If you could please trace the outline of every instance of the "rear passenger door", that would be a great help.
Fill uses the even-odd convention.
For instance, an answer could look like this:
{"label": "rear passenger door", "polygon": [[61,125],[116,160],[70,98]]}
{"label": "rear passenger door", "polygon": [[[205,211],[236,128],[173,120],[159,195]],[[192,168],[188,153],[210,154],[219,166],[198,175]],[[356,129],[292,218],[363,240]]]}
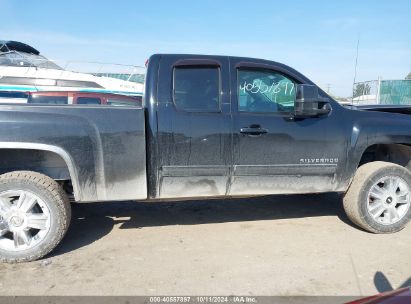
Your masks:
{"label": "rear passenger door", "polygon": [[178,57],[171,56],[162,59],[160,66],[158,96],[158,150],[160,197],[164,198],[177,197],[212,196],[225,195],[227,192],[232,161],[232,141],[230,103],[228,76],[228,61],[226,57],[206,58],[193,56],[180,61]]}

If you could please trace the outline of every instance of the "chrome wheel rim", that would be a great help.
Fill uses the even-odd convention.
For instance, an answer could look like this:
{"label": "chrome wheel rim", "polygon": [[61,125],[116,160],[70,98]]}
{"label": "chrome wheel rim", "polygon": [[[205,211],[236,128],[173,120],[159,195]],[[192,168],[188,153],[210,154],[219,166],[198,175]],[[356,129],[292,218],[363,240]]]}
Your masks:
{"label": "chrome wheel rim", "polygon": [[49,231],[51,222],[50,211],[45,202],[38,196],[31,192],[23,190],[11,190],[0,193],[0,249],[11,251],[23,251],[34,247],[38,244],[45,238]]}
{"label": "chrome wheel rim", "polygon": [[400,177],[396,176],[386,176],[377,181],[371,188],[368,193],[367,202],[367,209],[370,216],[378,223],[384,225],[391,225],[401,220],[407,213],[410,207],[411,196],[410,192],[410,188],[406,181]]}

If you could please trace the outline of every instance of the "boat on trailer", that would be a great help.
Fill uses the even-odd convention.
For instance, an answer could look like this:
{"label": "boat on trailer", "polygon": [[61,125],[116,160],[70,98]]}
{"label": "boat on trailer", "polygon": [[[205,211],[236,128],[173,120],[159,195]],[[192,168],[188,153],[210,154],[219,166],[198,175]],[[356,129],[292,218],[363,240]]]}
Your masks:
{"label": "boat on trailer", "polygon": [[[18,92],[53,91],[70,91],[87,92],[110,93],[134,96],[142,96],[144,74],[126,73],[99,72],[74,72],[61,67],[54,62],[41,55],[39,51],[31,46],[17,41],[8,41],[0,40],[0,95],[10,98]],[[134,69],[135,71],[144,69],[140,67],[128,66]]]}

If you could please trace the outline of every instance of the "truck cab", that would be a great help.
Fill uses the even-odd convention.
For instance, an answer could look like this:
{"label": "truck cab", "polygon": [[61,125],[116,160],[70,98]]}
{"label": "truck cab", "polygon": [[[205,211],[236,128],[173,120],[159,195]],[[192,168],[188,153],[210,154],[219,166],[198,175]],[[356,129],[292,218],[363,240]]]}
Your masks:
{"label": "truck cab", "polygon": [[[165,198],[176,197],[272,194],[275,183],[275,193],[299,193],[333,191],[341,191],[346,186],[347,178],[344,167],[348,142],[346,136],[349,121],[340,114],[346,110],[320,90],[329,111],[306,118],[294,116],[298,85],[315,85],[294,69],[278,63],[257,59],[215,56],[168,56],[155,55],[150,60],[148,76],[158,78],[147,83],[159,83],[157,87],[146,86],[146,105],[149,112],[155,113],[157,122],[154,135],[158,146],[154,164],[157,174],[151,196]],[[158,68],[158,74],[149,70]]]}

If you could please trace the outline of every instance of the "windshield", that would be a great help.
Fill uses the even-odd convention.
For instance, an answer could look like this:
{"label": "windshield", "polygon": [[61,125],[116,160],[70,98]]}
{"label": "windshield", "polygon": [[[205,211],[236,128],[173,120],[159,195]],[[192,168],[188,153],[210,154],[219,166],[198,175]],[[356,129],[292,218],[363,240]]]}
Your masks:
{"label": "windshield", "polygon": [[62,68],[50,60],[40,55],[31,54],[27,53],[23,53],[16,51],[11,51],[9,52],[0,53],[0,65],[7,66],[31,67],[36,67],[41,68],[62,70]]}

